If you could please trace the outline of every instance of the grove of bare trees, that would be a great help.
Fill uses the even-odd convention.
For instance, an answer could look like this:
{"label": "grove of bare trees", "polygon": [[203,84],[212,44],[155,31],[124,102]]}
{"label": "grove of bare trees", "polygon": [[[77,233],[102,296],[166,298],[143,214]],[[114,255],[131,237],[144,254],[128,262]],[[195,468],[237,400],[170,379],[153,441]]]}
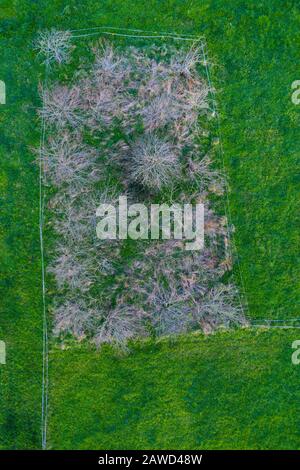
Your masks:
{"label": "grove of bare trees", "polygon": [[[75,70],[73,79],[68,84],[51,81],[46,88],[41,88],[42,105],[39,114],[46,127],[46,141],[41,151],[45,183],[50,188],[48,204],[54,237],[54,247],[48,269],[49,274],[55,278],[57,293],[52,305],[53,333],[63,339],[69,335],[79,339],[88,338],[98,346],[104,343],[110,343],[124,347],[128,340],[152,335],[157,336],[170,335],[199,330],[208,333],[219,327],[246,324],[237,289],[230,281],[223,282],[224,274],[231,269],[230,228],[225,214],[217,215],[225,190],[225,177],[215,164],[213,146],[207,145],[211,115],[209,86],[202,76],[200,66],[202,58],[199,48],[177,48],[173,46],[115,47],[105,40],[93,45],[94,64],[82,70]],[[115,203],[119,195],[127,194],[133,201],[205,202],[205,249],[199,252],[187,252],[182,247],[182,240],[147,241],[99,240],[96,236],[96,210],[100,203]],[[46,54],[45,63],[62,63],[71,61],[70,33],[53,32],[41,34],[37,45],[40,54]]]}

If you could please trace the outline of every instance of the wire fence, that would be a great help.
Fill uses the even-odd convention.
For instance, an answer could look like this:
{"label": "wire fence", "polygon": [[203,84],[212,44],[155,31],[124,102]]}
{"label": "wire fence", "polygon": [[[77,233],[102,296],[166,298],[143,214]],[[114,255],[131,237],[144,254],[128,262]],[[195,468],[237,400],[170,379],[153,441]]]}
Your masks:
{"label": "wire fence", "polygon": [[[47,440],[47,424],[48,402],[48,386],[49,380],[48,357],[48,327],[46,307],[46,292],[45,273],[44,250],[44,240],[43,236],[44,216],[45,199],[44,182],[44,172],[43,159],[42,155],[45,142],[46,126],[44,116],[42,120],[39,155],[39,232],[40,242],[41,264],[42,286],[43,321],[42,333],[43,339],[42,343],[43,347],[42,382],[42,407],[41,414],[42,448],[46,450]],[[45,73],[45,79],[43,83],[43,89],[47,88],[48,74],[48,67],[46,64]]]}

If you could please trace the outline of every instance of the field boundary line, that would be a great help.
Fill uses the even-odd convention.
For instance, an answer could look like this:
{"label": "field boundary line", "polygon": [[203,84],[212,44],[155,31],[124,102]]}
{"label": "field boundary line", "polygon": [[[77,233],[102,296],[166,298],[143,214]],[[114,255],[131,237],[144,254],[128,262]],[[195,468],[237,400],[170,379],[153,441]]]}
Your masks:
{"label": "field boundary line", "polygon": [[[46,307],[46,292],[45,273],[44,250],[43,225],[44,225],[44,204],[45,200],[44,183],[44,167],[42,154],[45,142],[46,126],[44,115],[42,117],[42,122],[40,139],[39,158],[39,234],[40,242],[41,264],[42,288],[43,318],[43,323],[42,332],[43,337],[42,368],[42,387],[41,410],[41,423],[42,445],[42,449],[45,450],[47,445],[47,426],[48,404],[48,388],[49,382],[48,359],[48,327]],[[46,62],[45,71],[45,78],[42,85],[42,90],[44,90],[47,85],[48,75],[48,67]]]}
{"label": "field boundary line", "polygon": [[200,36],[192,34],[172,32],[160,31],[144,30],[140,29],[128,28],[123,28],[112,26],[98,26],[94,27],[84,28],[70,30],[68,31],[72,33],[74,32],[98,30],[100,32],[106,29],[114,30],[119,31],[123,31],[141,33],[145,34],[145,33],[158,35],[162,35],[170,37],[178,37],[197,38]]}
{"label": "field boundary line", "polygon": [[100,34],[104,34],[113,36],[122,37],[130,37],[138,39],[138,38],[145,39],[165,39],[163,38],[169,39],[185,41],[193,42],[194,41],[202,38],[193,37],[195,38],[187,38],[178,36],[156,35],[139,35],[120,33],[109,31],[97,31],[97,32],[79,35],[71,35],[71,38],[77,38],[95,36]]}

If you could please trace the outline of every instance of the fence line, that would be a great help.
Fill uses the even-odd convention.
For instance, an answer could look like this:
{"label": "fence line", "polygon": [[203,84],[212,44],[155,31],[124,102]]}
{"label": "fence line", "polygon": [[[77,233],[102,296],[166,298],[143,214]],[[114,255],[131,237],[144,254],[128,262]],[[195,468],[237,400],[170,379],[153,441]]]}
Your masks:
{"label": "fence line", "polygon": [[84,34],[80,35],[73,35],[70,37],[75,38],[88,37],[97,35],[101,34],[112,35],[110,36],[128,37],[146,39],[156,38],[160,39],[164,38],[176,40],[187,41],[195,41],[196,37],[194,38],[177,36],[157,35],[139,35],[120,33],[109,31],[96,31],[98,32]]}
{"label": "fence line", "polygon": [[84,28],[69,30],[69,32],[74,33],[72,32],[88,31],[92,31],[96,30],[100,33],[104,30],[108,29],[109,30],[123,31],[141,33],[145,34],[146,33],[152,34],[157,36],[158,35],[163,35],[167,37],[176,37],[181,36],[179,37],[195,38],[199,38],[199,36],[198,35],[188,34],[184,33],[184,34],[174,32],[156,31],[138,29],[128,28],[124,28],[109,26],[95,26],[97,27]]}
{"label": "fence line", "polygon": [[[47,424],[48,402],[48,386],[49,382],[48,363],[48,328],[46,308],[46,293],[45,274],[44,251],[43,229],[44,221],[44,209],[45,195],[43,181],[44,183],[44,169],[42,151],[44,147],[46,126],[44,116],[42,118],[42,123],[40,140],[39,159],[39,232],[40,242],[41,264],[42,286],[43,317],[43,355],[42,378],[42,403],[41,405],[42,409],[41,413],[42,449],[46,449],[47,441]],[[46,63],[45,78],[43,85],[43,89],[46,88],[48,76],[48,67]]]}

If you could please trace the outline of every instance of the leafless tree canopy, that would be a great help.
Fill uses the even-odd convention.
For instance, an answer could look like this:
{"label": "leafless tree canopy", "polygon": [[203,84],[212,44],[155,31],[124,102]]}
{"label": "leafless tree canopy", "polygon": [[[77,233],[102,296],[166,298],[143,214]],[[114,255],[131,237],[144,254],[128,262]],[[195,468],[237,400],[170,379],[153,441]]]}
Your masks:
{"label": "leafless tree canopy", "polygon": [[129,162],[131,179],[136,182],[150,189],[158,190],[171,184],[180,174],[179,156],[174,147],[166,141],[158,138],[155,134],[151,133],[146,135],[134,143],[131,148],[129,158],[132,160]]}
{"label": "leafless tree canopy", "polygon": [[148,335],[146,327],[147,313],[141,309],[127,304],[123,304],[121,302],[112,310],[108,314],[100,327],[96,332],[94,340],[98,346],[104,343],[110,343],[120,345],[131,339],[144,337]]}
{"label": "leafless tree canopy", "polygon": [[78,186],[84,186],[88,180],[94,179],[97,174],[97,169],[95,165],[96,153],[95,149],[83,143],[80,134],[72,135],[70,132],[66,131],[59,134],[55,137],[50,137],[47,144],[43,147],[42,152],[45,175],[54,186],[59,187],[66,184]]}
{"label": "leafless tree canopy", "polygon": [[84,119],[83,115],[80,113],[81,95],[80,87],[76,86],[69,88],[64,85],[56,85],[50,89],[42,89],[41,93],[42,97],[43,105],[40,111],[41,118],[49,125],[55,126],[57,130],[70,126],[74,129],[79,129],[83,123]]}
{"label": "leafless tree canopy", "polygon": [[43,61],[49,65],[55,62],[59,64],[66,63],[70,60],[71,46],[71,33],[67,31],[60,31],[53,29],[50,31],[41,32],[38,37],[35,44],[35,48],[39,54],[43,56]]}

